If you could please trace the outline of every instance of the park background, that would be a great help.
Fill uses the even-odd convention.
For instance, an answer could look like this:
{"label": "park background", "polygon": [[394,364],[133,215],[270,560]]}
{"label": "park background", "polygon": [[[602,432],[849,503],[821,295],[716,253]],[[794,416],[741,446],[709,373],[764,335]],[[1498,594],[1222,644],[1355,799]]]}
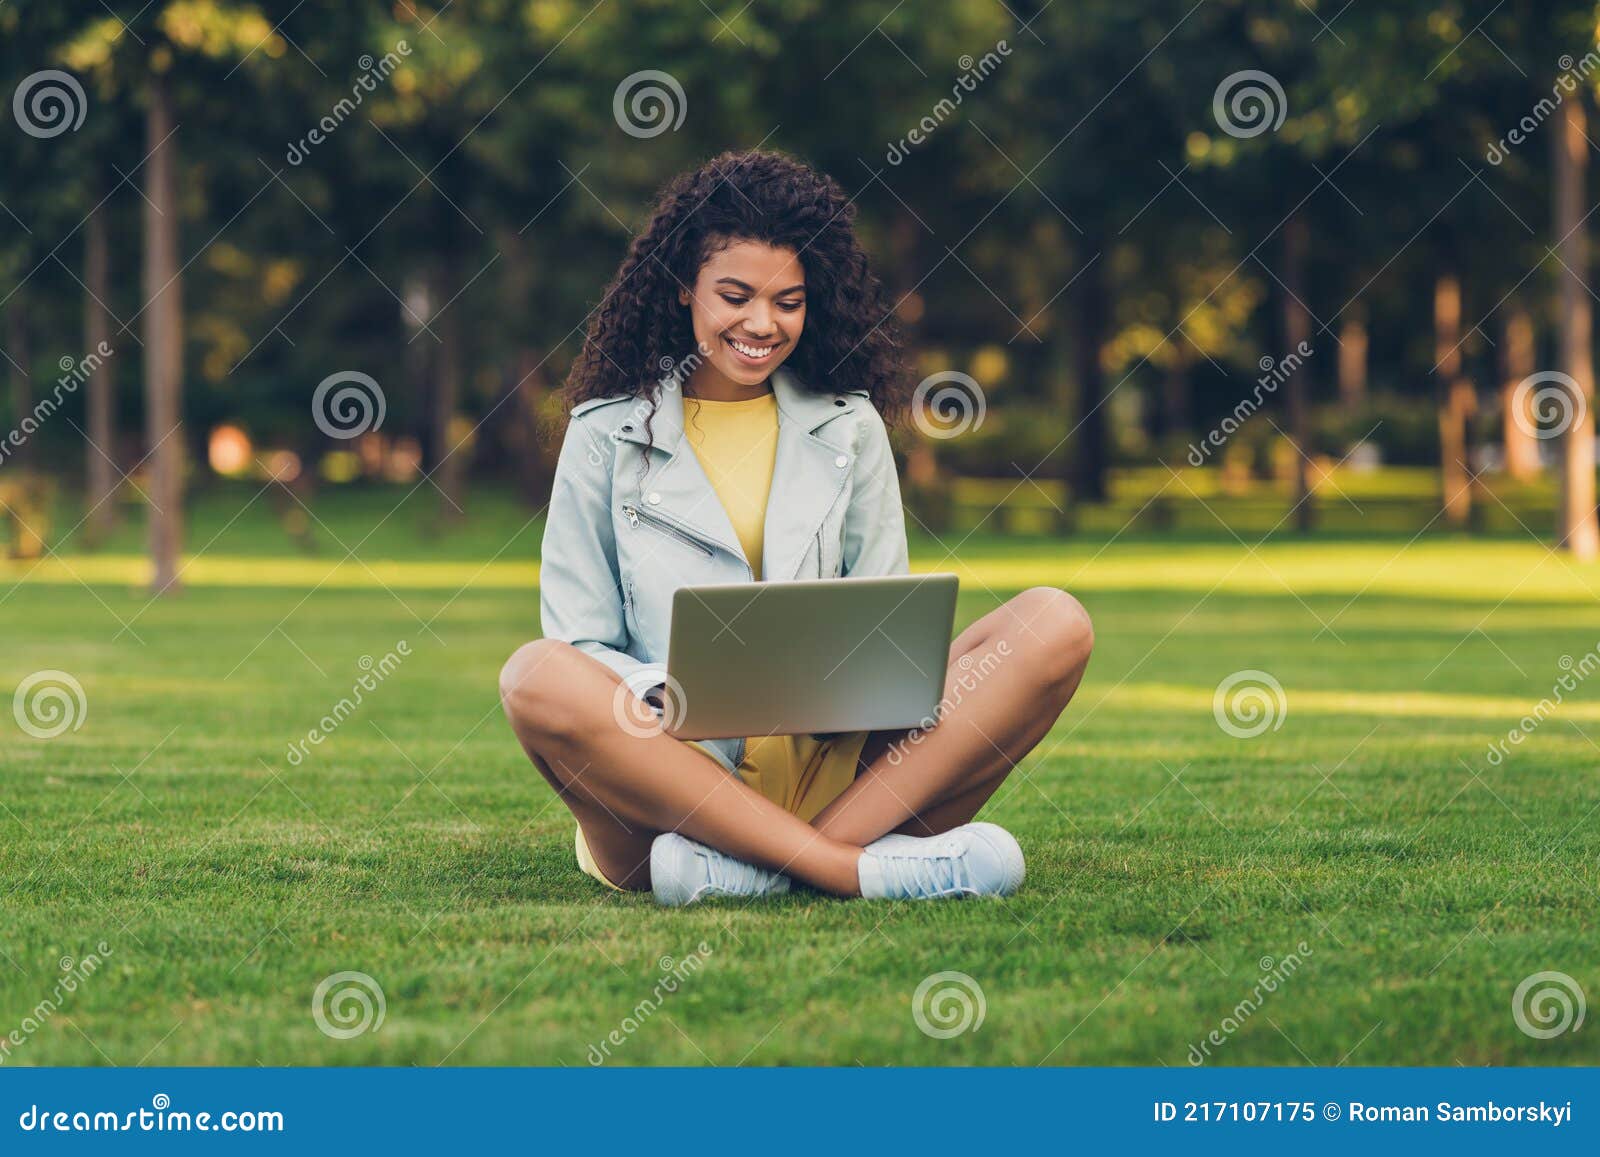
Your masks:
{"label": "park background", "polygon": [[[1596,558],[1591,260],[1599,9],[1594,3],[1270,0],[823,2],[816,0],[405,0],[383,3],[16,0],[0,4],[0,373],[0,689],[0,1062],[8,1064],[1376,1064],[1593,1063],[1600,844],[1599,564]],[[1028,850],[1029,886],[1006,904],[879,906],[802,898],[674,912],[600,890],[572,868],[570,820],[503,726],[494,683],[504,657],[537,631],[538,538],[564,413],[558,389],[590,316],[661,182],[721,150],[756,146],[791,150],[839,179],[906,337],[920,402],[897,438],[916,568],[962,575],[961,623],[1035,583],[1071,589],[1096,619],[1098,650],[1076,703],[986,810]]]}

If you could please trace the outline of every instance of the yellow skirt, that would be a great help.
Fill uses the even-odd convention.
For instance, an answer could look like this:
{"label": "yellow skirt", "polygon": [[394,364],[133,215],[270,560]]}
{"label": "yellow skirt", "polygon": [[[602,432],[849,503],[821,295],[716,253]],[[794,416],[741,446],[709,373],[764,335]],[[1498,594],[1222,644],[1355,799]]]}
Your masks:
{"label": "yellow skirt", "polygon": [[[853,782],[868,732],[847,732],[823,738],[807,735],[755,737],[747,741],[744,758],[736,772],[742,781],[779,806],[809,822]],[[599,869],[588,847],[581,826],[576,830],[575,849],[580,870],[611,888],[618,888]],[[690,745],[704,752],[704,748],[692,741]]]}

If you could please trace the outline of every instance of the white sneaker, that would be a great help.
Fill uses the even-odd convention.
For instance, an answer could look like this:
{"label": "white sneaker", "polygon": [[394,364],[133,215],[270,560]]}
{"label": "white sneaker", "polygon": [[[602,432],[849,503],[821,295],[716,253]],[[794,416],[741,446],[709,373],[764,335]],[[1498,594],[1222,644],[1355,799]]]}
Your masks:
{"label": "white sneaker", "polygon": [[866,847],[858,867],[862,897],[870,899],[937,899],[973,896],[1008,896],[1019,890],[1025,875],[1024,859],[1018,842],[1005,830],[991,823],[969,823],[941,835],[923,838],[891,834]]}
{"label": "white sneaker", "polygon": [[665,906],[682,906],[717,896],[745,897],[788,893],[792,884],[788,877],[762,869],[670,831],[653,840],[650,861],[652,889],[656,901]]}

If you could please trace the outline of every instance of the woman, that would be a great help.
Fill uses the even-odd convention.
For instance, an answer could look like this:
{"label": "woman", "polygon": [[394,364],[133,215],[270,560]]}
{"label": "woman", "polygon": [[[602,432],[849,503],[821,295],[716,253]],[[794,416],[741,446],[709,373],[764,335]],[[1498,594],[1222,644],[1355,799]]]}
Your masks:
{"label": "woman", "polygon": [[1014,766],[1046,734],[1077,688],[1093,644],[1089,619],[1075,599],[1052,587],[1028,590],[971,625],[953,642],[939,723],[927,730],[686,742],[667,736],[658,721],[673,591],[690,584],[907,573],[903,511],[884,419],[903,412],[909,391],[883,295],[852,229],[853,207],[837,183],[781,153],[727,153],[669,183],[597,310],[567,385],[572,405],[542,543],[542,639],[519,648],[501,673],[502,702],[521,745],[576,817],[579,866],[611,888],[652,891],[663,904],[787,891],[792,879],[841,897],[924,898],[1011,894],[1022,883],[1023,858],[1014,838],[995,825],[969,822]]}

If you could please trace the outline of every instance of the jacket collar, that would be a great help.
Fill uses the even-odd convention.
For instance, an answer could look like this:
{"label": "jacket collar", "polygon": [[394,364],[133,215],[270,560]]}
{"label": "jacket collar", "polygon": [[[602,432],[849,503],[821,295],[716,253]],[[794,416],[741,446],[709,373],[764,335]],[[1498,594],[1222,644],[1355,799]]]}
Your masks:
{"label": "jacket collar", "polygon": [[[654,390],[655,409],[652,414],[650,400],[640,399],[627,408],[613,433],[618,439],[651,446],[670,455],[676,455],[684,432],[684,408],[681,382],[663,379]],[[823,425],[847,411],[848,405],[835,396],[806,389],[787,367],[780,367],[771,377],[780,417],[780,429],[790,422],[806,434],[813,433]]]}
{"label": "jacket collar", "polygon": [[[842,397],[808,390],[788,368],[780,367],[771,377],[779,413],[778,447],[764,527],[763,573],[755,578],[794,579],[813,539],[849,477],[855,454],[816,436],[816,430],[853,409]],[[684,445],[684,412],[681,385],[666,380],[657,388],[654,414],[644,399],[624,411],[611,435],[617,439],[652,446],[654,463],[646,487],[661,497],[661,507],[737,557],[743,557],[737,537],[695,454]]]}

